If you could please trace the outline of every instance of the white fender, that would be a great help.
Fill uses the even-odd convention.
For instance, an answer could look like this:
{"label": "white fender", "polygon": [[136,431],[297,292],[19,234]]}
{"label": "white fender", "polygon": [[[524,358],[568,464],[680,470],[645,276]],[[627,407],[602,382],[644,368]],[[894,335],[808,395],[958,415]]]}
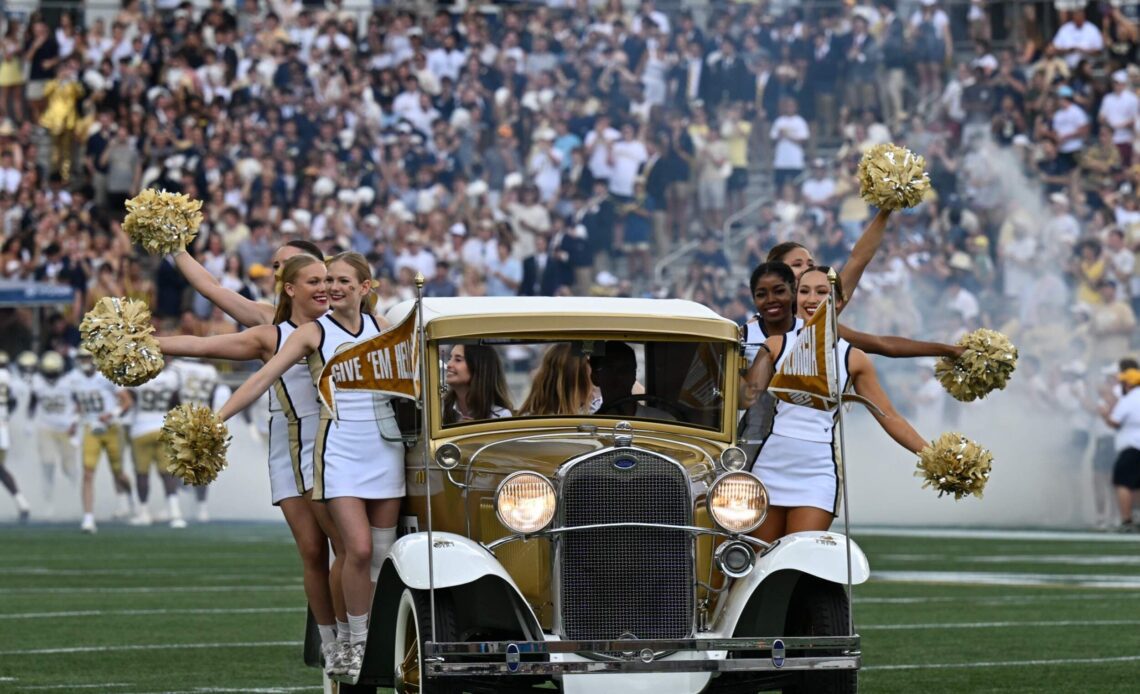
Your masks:
{"label": "white fender", "polygon": [[[716,631],[723,635],[731,635],[748,601],[756,589],[768,578],[779,571],[793,570],[814,576],[826,581],[846,585],[847,578],[846,537],[842,534],[825,531],[805,531],[784,536],[773,549],[758,559],[756,565],[748,576],[736,581],[730,589],[714,622],[717,626]],[[853,586],[863,583],[871,576],[867,557],[853,540],[851,546],[851,578]]]}
{"label": "white fender", "polygon": [[[433,557],[433,576],[435,588],[447,588],[467,584],[485,576],[492,575],[501,578],[521,597],[521,592],[513,580],[491,552],[478,543],[460,535],[444,532],[434,532],[432,536],[434,548]],[[386,560],[392,563],[402,582],[408,587],[420,590],[429,589],[428,535],[425,531],[402,536],[392,547]]]}

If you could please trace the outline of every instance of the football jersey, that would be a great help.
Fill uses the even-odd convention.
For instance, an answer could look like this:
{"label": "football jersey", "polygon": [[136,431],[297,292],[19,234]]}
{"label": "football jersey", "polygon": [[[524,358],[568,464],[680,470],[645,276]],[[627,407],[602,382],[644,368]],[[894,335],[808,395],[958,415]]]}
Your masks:
{"label": "football jersey", "polygon": [[13,398],[12,387],[12,381],[10,373],[5,369],[0,369],[0,425],[7,424],[9,420],[9,401]]}
{"label": "football jersey", "polygon": [[214,405],[215,392],[218,386],[219,375],[215,366],[205,362],[188,359],[180,359],[173,362],[172,366],[178,373],[181,379],[181,386],[179,392],[181,403],[200,405],[213,409]]}
{"label": "football jersey", "polygon": [[155,378],[140,386],[130,389],[134,397],[132,412],[131,437],[138,437],[158,431],[162,428],[166,414],[176,405],[181,385],[181,377],[175,369],[165,368]]}
{"label": "football jersey", "polygon": [[[74,370],[65,377],[68,381],[74,398],[77,411],[82,422],[93,427],[105,426],[117,423],[119,406],[116,394],[117,386],[97,371],[89,375],[79,370]],[[103,416],[111,414],[111,419],[104,423]]]}
{"label": "football jersey", "polygon": [[38,425],[56,432],[66,432],[76,420],[76,409],[68,374],[50,380],[37,373],[33,378],[31,387],[36,399],[35,421]]}

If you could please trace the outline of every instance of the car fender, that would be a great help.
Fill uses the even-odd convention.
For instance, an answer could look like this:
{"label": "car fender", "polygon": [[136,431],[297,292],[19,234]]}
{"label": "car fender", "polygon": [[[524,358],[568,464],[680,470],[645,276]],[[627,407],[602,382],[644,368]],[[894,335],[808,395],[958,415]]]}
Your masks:
{"label": "car fender", "polygon": [[[432,582],[435,588],[447,588],[467,584],[488,575],[496,576],[504,580],[517,594],[522,595],[516,584],[494,555],[479,543],[457,534],[445,532],[433,532],[432,537],[433,548],[432,565]],[[391,563],[403,584],[411,589],[428,590],[429,584],[428,533],[418,532],[399,538],[392,547],[386,561]]]}
{"label": "car fender", "polygon": [[[805,574],[838,584],[847,584],[846,537],[842,534],[824,531],[805,531],[784,536],[768,552],[758,557],[755,567],[747,576],[734,582],[713,620],[717,632],[726,636],[732,635],[737,623],[753,595],[767,582],[775,583],[773,576],[785,577]],[[871,576],[867,557],[855,542],[851,540],[851,578],[853,586],[863,583]],[[786,599],[794,585],[794,580],[781,587],[780,599]]]}

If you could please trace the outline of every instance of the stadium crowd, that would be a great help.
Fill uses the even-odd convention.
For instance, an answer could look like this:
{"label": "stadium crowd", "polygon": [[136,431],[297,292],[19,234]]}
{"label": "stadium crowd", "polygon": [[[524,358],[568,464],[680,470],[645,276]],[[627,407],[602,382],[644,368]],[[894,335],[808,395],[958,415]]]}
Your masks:
{"label": "stadium crowd", "polygon": [[[1095,413],[1105,377],[1132,348],[1140,302],[1140,161],[1133,160],[1138,110],[1140,14],[1136,5],[961,2],[872,0],[802,6],[792,3],[569,2],[469,3],[457,13],[430,5],[351,12],[339,1],[125,2],[107,20],[52,10],[4,18],[0,70],[0,275],[67,284],[76,289],[76,304],[46,320],[47,346],[68,354],[78,343],[77,322],[95,301],[110,294],[145,298],[165,325],[201,335],[236,331],[238,326],[191,292],[170,261],[135,254],[120,229],[124,201],[147,186],[181,191],[204,201],[205,222],[192,252],[225,285],[256,299],[273,294],[269,255],[289,238],[311,239],[325,251],[358,250],[372,262],[382,309],[412,295],[414,274],[425,274],[427,296],[629,295],[692,298],[741,323],[754,313],[746,275],[778,241],[801,241],[821,263],[841,262],[874,211],[861,199],[855,173],[861,153],[874,144],[896,141],[925,156],[935,193],[924,204],[899,214],[846,319],[866,331],[949,340],[980,325],[1002,329],[1022,347],[1021,389],[1046,408],[1066,410],[1075,438],[1108,436]],[[917,394],[899,406],[953,419],[928,371],[889,367],[888,385]],[[0,347],[13,354],[29,345],[28,316],[2,308]]]}

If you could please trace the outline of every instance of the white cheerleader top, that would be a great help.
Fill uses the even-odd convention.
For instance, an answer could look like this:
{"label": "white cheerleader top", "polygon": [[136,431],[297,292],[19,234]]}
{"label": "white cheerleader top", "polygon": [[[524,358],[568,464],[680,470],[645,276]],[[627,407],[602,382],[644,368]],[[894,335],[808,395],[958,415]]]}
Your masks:
{"label": "white cheerleader top", "polygon": [[[825,411],[790,403],[776,398],[776,407],[771,434],[807,441],[832,443],[837,410]],[[851,347],[850,343],[840,337],[838,341],[839,358],[836,365],[839,373],[840,391],[846,391],[850,386],[849,362]],[[797,327],[785,336],[784,344],[775,362],[777,371],[791,352],[791,347],[803,326],[803,321],[797,318]]]}
{"label": "white cheerleader top", "polygon": [[[320,404],[316,387],[308,364],[303,360],[292,366],[277,380],[269,391],[269,410],[271,414],[283,414],[288,421],[296,421],[301,418],[320,412]],[[276,325],[277,335],[276,353],[280,351],[288,337],[296,331],[298,326],[291,321],[286,321]]]}
{"label": "white cheerleader top", "polygon": [[[377,336],[381,331],[373,315],[362,313],[360,331],[354,334],[337,322],[331,312],[315,321],[321,331],[320,346],[308,358],[308,367],[310,371],[309,386],[316,383],[324,366],[337,352],[339,347],[356,343]],[[391,397],[367,391],[357,390],[334,390],[334,397],[337,414],[337,419],[347,421],[377,421],[383,416],[391,416],[391,411],[387,404]],[[321,405],[321,418],[331,418],[331,412]],[[382,413],[381,406],[386,410]]]}

